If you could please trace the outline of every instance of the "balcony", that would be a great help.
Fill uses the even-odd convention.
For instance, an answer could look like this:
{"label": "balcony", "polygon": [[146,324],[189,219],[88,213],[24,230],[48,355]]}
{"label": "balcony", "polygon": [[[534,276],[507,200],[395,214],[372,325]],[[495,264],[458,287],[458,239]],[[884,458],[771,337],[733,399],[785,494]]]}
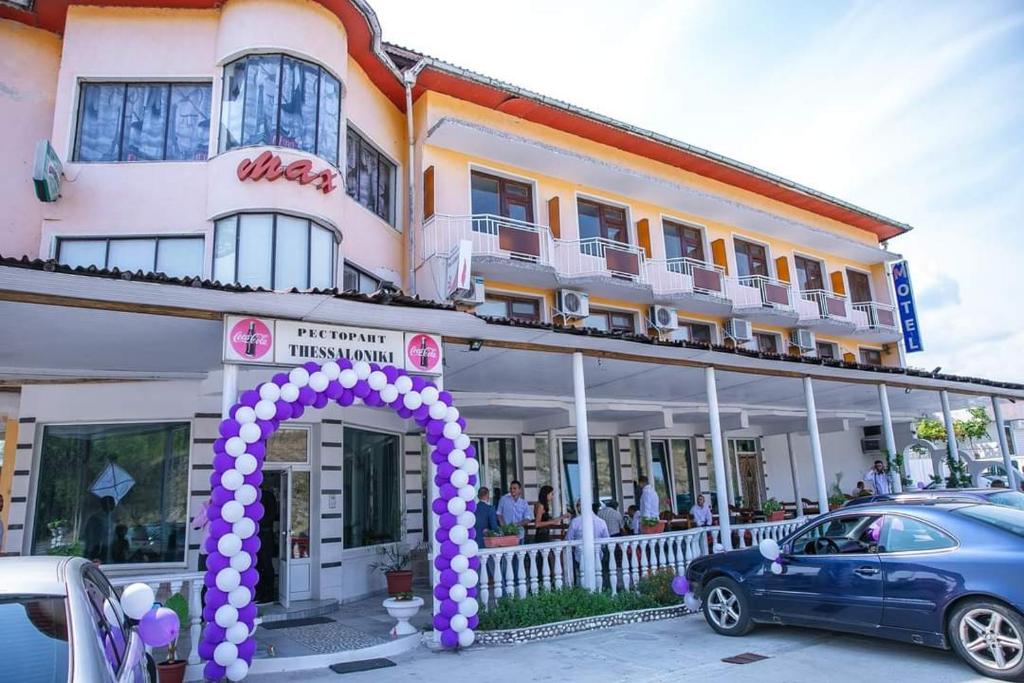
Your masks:
{"label": "balcony", "polygon": [[724,269],[716,265],[689,258],[675,258],[664,260],[646,260],[647,281],[652,285],[655,302],[668,305],[677,306],[688,311],[715,314],[729,314],[732,309],[732,303],[728,297],[726,289],[727,284]]}
{"label": "balcony", "polygon": [[436,214],[424,223],[422,251],[424,263],[435,256],[447,257],[463,239],[473,243],[472,272],[496,280],[509,280],[526,285],[552,288],[557,285],[552,259],[553,241],[548,227],[489,214],[480,214],[459,216]]}
{"label": "balcony", "polygon": [[554,240],[554,263],[560,281],[569,286],[583,287],[592,295],[633,299],[640,295],[649,299],[650,294],[643,250],[636,246],[604,238],[590,238],[581,240]]}
{"label": "balcony", "polygon": [[860,302],[852,304],[852,319],[855,324],[854,335],[862,340],[883,343],[889,343],[898,341],[902,335],[896,316],[895,306],[878,302]]}
{"label": "balcony", "polygon": [[762,275],[741,276],[733,280],[727,286],[736,314],[752,322],[788,326],[796,323],[799,317],[794,303],[793,293],[789,283]]}
{"label": "balcony", "polygon": [[856,324],[851,315],[849,300],[844,296],[820,289],[801,291],[798,306],[799,317],[798,324],[802,327],[829,334],[848,335],[853,333],[856,328]]}

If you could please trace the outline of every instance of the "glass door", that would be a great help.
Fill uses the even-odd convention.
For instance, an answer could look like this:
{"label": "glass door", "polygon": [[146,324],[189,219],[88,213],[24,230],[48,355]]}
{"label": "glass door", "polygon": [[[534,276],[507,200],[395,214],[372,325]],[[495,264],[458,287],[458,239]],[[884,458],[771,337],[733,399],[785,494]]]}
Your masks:
{"label": "glass door", "polygon": [[287,601],[307,600],[312,597],[311,585],[312,581],[311,555],[310,500],[310,474],[309,470],[289,469],[288,474],[288,521],[286,541],[287,545],[287,571],[282,573],[282,595],[287,596]]}
{"label": "glass door", "polygon": [[[609,439],[590,439],[591,458],[592,492],[594,501],[603,504],[616,499],[616,485],[615,466],[613,454],[613,442]],[[564,477],[564,484],[567,496],[564,500],[574,506],[581,493],[579,473],[578,453],[575,440],[566,440],[561,442]]]}
{"label": "glass door", "polygon": [[279,484],[278,490],[280,494],[278,498],[278,550],[277,554],[278,560],[277,574],[278,584],[278,601],[287,608],[290,604],[289,578],[290,570],[290,555],[289,551],[290,527],[289,516],[290,502],[289,469],[283,469],[278,472]]}
{"label": "glass door", "polygon": [[734,503],[739,507],[750,509],[759,509],[764,501],[764,475],[757,440],[753,439],[729,439],[729,452],[731,465],[734,469],[734,476],[733,487]]}

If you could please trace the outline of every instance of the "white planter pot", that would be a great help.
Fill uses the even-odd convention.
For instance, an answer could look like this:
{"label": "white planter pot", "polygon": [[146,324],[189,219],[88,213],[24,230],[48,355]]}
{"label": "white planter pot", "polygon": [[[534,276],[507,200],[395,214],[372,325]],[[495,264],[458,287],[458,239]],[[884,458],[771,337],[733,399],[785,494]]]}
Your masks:
{"label": "white planter pot", "polygon": [[415,597],[410,600],[397,600],[394,598],[385,599],[382,604],[392,618],[396,619],[396,624],[390,633],[397,637],[416,634],[418,630],[408,622],[415,616],[424,603],[423,598]]}

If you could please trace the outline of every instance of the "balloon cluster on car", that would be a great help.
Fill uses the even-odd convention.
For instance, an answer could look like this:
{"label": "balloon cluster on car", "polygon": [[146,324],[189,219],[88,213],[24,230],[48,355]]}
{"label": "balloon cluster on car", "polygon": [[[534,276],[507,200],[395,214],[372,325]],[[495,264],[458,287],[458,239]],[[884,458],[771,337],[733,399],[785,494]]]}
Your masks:
{"label": "balloon cluster on car", "polygon": [[323,408],[333,401],[344,408],[358,402],[371,407],[390,407],[403,419],[414,419],[425,431],[437,469],[436,481],[440,494],[431,507],[441,518],[437,536],[441,548],[434,561],[441,577],[434,594],[442,602],[434,623],[446,648],[471,645],[477,623],[476,585],[479,562],[475,537],[475,498],[479,463],[452,396],[428,381],[393,366],[341,359],[320,364],[309,362],[243,393],[220,426],[220,438],[215,441],[210,504],[207,513],[210,523],[203,617],[206,622],[198,653],[207,662],[203,673],[208,680],[244,680],[255,653],[254,629],[257,612],[253,601],[258,577],[255,560],[260,547],[258,525],[265,512],[260,500],[267,439],[287,420],[300,417],[308,407]]}

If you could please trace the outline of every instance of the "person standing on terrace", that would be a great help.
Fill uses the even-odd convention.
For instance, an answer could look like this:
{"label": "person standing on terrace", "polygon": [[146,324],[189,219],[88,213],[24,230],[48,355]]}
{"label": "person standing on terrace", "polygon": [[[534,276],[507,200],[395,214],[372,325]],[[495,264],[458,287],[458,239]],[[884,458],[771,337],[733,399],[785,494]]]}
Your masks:
{"label": "person standing on terrace", "polygon": [[646,518],[653,518],[655,519],[659,517],[659,499],[654,487],[646,476],[639,477],[639,483],[641,487],[641,494],[639,504],[639,510],[641,519]]}
{"label": "person standing on terrace", "polygon": [[512,524],[519,526],[518,535],[521,544],[525,535],[525,528],[533,519],[528,504],[522,495],[522,484],[517,480],[513,480],[509,487],[509,493],[505,494],[500,500],[497,507],[497,513],[498,521],[502,526]]}

